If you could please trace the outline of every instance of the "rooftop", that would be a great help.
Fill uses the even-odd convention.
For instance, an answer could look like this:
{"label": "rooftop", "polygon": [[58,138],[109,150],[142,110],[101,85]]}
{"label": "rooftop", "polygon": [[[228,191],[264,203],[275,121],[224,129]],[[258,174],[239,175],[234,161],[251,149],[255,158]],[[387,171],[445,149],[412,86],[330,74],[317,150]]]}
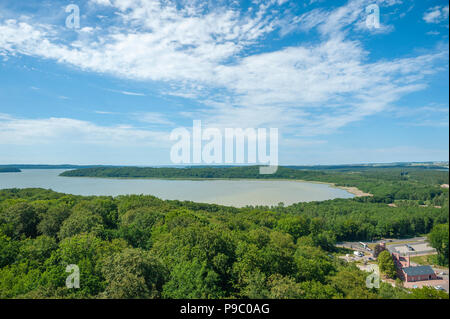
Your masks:
{"label": "rooftop", "polygon": [[429,266],[416,266],[412,267],[404,267],[403,270],[406,274],[410,276],[423,275],[430,275],[435,273],[433,269]]}

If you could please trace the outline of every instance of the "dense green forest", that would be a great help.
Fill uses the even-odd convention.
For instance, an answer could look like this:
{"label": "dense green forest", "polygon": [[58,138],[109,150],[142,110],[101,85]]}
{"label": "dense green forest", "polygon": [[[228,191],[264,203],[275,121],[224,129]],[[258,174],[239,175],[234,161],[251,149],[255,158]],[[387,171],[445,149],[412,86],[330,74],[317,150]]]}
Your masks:
{"label": "dense green forest", "polygon": [[[398,174],[369,171],[358,173],[350,185],[359,182],[381,198],[374,201],[369,198],[339,199],[321,202],[301,203],[290,206],[236,208],[199,203],[161,200],[152,196],[136,195],[112,197],[87,197],[63,194],[41,189],[13,189],[0,191],[0,298],[343,298],[448,298],[448,294],[429,288],[409,290],[382,283],[380,289],[367,289],[365,283],[367,273],[361,271],[353,264],[346,263],[336,256],[345,252],[337,251],[335,241],[411,236],[427,233],[439,225],[448,223],[449,213],[448,190],[440,189],[437,185],[448,180],[448,172],[419,171],[398,172]],[[81,274],[79,289],[66,289],[66,265],[77,264]],[[334,177],[344,183],[346,173],[325,174],[298,171],[303,180],[309,173],[312,179]],[[408,185],[406,195],[398,195],[395,186]],[[378,187],[394,197],[382,198]],[[385,203],[394,200],[398,207],[390,207]],[[420,206],[420,200],[429,203],[428,207]],[[297,173],[282,169],[280,174]],[[361,174],[368,180],[365,185]],[[439,201],[440,208],[433,207]]]}
{"label": "dense green forest", "polygon": [[13,167],[0,167],[0,173],[18,172],[21,172],[21,170],[17,168]]}

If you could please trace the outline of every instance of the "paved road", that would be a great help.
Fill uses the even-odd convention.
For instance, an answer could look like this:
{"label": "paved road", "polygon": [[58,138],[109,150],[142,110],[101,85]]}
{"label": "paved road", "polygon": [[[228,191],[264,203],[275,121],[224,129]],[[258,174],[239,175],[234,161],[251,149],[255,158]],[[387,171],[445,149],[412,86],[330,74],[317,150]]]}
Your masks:
{"label": "paved road", "polygon": [[[409,242],[415,242],[410,245],[417,244],[422,244],[426,241],[427,237],[413,237],[415,238],[397,239],[385,239],[373,241],[362,241],[363,243],[368,244],[375,244],[385,242],[387,245],[388,250],[390,250],[389,247],[393,243],[395,243],[395,246],[400,245],[402,245],[402,243]],[[347,241],[345,242],[341,242],[336,244],[337,247],[342,247],[350,249],[355,250],[366,252],[368,252],[367,250],[363,248],[359,241],[357,242],[351,242]]]}

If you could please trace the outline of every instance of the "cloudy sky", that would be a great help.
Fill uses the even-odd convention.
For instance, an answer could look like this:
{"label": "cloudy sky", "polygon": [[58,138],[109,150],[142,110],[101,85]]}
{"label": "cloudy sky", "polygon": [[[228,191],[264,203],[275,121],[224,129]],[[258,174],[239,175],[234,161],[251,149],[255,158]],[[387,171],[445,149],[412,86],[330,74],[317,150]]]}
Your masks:
{"label": "cloudy sky", "polygon": [[[0,163],[48,163],[150,165],[170,164],[170,132],[176,127],[191,127],[193,120],[201,120],[205,127],[279,128],[279,160],[281,164],[330,164],[376,162],[448,160],[449,126],[448,57],[449,11],[448,0],[349,0],[295,0],[211,1],[189,0],[30,0],[26,1],[0,0]],[[379,6],[380,24],[376,27],[369,23],[375,12],[366,8],[374,3]],[[77,4],[80,14],[79,27],[71,17],[74,11],[66,10],[69,4]]]}

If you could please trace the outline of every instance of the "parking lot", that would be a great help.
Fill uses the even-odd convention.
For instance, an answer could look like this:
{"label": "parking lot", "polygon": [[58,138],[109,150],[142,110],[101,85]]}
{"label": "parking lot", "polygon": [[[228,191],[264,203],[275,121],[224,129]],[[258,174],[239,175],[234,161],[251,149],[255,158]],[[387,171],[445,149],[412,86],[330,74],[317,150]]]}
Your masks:
{"label": "parking lot", "polygon": [[449,290],[449,282],[447,278],[447,280],[441,279],[437,280],[432,280],[413,282],[405,282],[403,283],[404,287],[409,288],[421,288],[425,286],[436,287],[442,287],[448,294]]}

